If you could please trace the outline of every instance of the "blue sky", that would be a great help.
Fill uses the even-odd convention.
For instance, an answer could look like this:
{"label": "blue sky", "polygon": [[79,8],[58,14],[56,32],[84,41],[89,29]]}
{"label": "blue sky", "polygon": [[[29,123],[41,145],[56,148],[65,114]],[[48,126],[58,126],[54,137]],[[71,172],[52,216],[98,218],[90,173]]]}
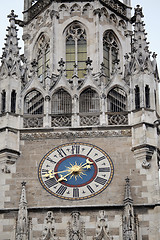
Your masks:
{"label": "blue sky", "polygon": [[[147,34],[148,32],[147,39],[149,43],[150,41],[149,50],[153,52],[155,51],[158,55],[158,60],[157,58],[159,68],[160,70],[160,45],[159,41],[160,37],[160,26],[159,28],[160,20],[160,15],[159,11],[160,7],[160,0],[152,0],[154,1],[148,0],[131,0],[132,2],[132,6],[133,8],[138,4],[142,6],[143,8],[144,17],[144,21],[146,25],[145,27]],[[0,57],[2,54],[2,47],[4,47],[4,39],[6,35],[6,29],[8,25],[9,25],[7,16],[10,12],[13,8],[14,9],[16,14],[17,14],[19,19],[22,19],[23,4],[23,0],[5,0],[7,1],[3,1],[3,5],[1,5],[0,12],[0,28],[1,32],[0,37]],[[22,30],[21,29],[18,33],[20,38],[22,34]],[[22,46],[22,43],[20,43],[20,46]]]}

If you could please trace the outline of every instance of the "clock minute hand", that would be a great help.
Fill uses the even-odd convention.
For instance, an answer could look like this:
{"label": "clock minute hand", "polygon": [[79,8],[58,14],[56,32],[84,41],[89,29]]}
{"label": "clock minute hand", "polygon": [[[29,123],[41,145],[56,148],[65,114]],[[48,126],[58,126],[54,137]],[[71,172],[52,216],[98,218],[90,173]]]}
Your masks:
{"label": "clock minute hand", "polygon": [[90,161],[89,161],[88,157],[86,160],[86,164],[85,162],[81,167],[81,168],[85,168],[90,169],[92,167],[90,165],[94,163]]}

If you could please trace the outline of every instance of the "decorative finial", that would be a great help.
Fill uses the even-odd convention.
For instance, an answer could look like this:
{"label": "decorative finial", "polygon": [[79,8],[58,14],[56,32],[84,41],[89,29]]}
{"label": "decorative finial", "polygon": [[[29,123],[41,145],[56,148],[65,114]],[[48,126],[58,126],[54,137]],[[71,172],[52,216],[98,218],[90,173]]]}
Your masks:
{"label": "decorative finial", "polygon": [[11,10],[11,13],[7,16],[9,19],[9,21],[14,20],[16,20],[14,19],[18,17],[19,16],[14,14],[14,10]]}
{"label": "decorative finial", "polygon": [[91,67],[92,61],[89,56],[87,60],[86,59],[86,63],[87,67],[89,64]]}
{"label": "decorative finial", "polygon": [[26,186],[26,182],[24,181],[21,183],[22,187]]}
{"label": "decorative finial", "polygon": [[63,58],[61,58],[61,59],[58,63],[60,67],[64,67],[65,63],[63,60]]}

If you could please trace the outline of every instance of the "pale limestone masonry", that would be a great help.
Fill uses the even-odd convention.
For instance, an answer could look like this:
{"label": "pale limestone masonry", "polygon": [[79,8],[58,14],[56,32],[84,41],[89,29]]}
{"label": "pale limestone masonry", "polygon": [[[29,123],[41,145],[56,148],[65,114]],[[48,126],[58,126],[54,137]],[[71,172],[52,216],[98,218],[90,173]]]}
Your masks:
{"label": "pale limestone masonry", "polygon": [[[0,210],[0,240],[160,240],[160,181],[159,177],[160,155],[159,139],[160,130],[159,93],[158,89],[159,79],[155,53],[151,55],[147,41],[142,9],[139,5],[135,7],[134,16],[131,16],[131,0],[125,0],[60,1],[45,0],[24,0],[24,19],[20,21],[13,11],[9,14],[9,26],[7,31],[0,69]],[[24,55],[20,56],[18,44],[17,25],[23,27]],[[73,191],[73,196],[68,200],[67,196]],[[76,160],[71,159],[82,159],[80,163]]]}

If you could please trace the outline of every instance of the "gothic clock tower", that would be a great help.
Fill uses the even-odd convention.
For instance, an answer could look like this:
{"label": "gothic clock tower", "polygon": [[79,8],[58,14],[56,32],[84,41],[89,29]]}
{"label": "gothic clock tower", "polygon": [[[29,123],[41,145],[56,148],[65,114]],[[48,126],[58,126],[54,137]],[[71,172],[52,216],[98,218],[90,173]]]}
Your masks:
{"label": "gothic clock tower", "polygon": [[[138,5],[131,17],[131,0],[105,0],[78,1],[51,0],[24,0],[24,21],[18,19],[13,10],[8,16],[9,22],[0,68],[0,170],[0,187],[1,191],[0,204],[0,240],[130,240],[160,240],[160,208],[159,165],[160,158],[159,139],[160,130],[159,125],[159,94],[158,87],[159,79],[156,60],[156,54],[150,52],[145,31],[142,8]],[[24,54],[20,55],[19,51],[17,33],[17,27],[23,27]]]}

